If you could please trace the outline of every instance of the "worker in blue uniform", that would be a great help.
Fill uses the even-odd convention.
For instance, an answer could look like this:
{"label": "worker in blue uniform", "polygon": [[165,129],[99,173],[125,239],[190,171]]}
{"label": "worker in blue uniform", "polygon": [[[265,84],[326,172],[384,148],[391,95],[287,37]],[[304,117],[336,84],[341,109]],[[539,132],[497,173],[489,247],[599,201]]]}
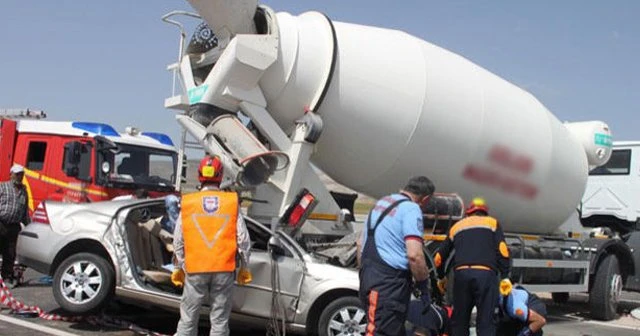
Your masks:
{"label": "worker in blue uniform", "polygon": [[358,259],[360,283],[359,295],[367,314],[368,323],[366,331],[366,336],[381,335],[397,336],[405,334],[405,325],[412,288],[412,275],[415,280],[414,289],[418,292],[423,305],[427,306],[431,304],[428,289],[428,271],[423,250],[423,230],[422,213],[420,205],[427,201],[436,188],[427,177],[417,176],[411,178],[401,191],[378,200],[368,216],[363,234],[358,243]]}
{"label": "worker in blue uniform", "polygon": [[[454,271],[453,302],[453,312],[451,324],[452,334],[456,336],[468,336],[471,313],[474,306],[477,308],[476,325],[477,336],[494,336],[496,332],[496,326],[494,315],[498,300],[498,294],[508,295],[511,290],[511,283],[509,279],[510,265],[509,251],[505,241],[503,232],[496,219],[489,216],[489,212],[484,200],[475,197],[466,211],[467,217],[459,221],[450,227],[447,237],[434,256],[434,262],[439,276],[438,287],[442,293],[446,287],[445,268],[446,262],[451,252],[455,249],[455,255],[450,263]],[[498,284],[498,274],[503,280]]]}
{"label": "worker in blue uniform", "polygon": [[501,296],[499,300],[500,312],[500,316],[497,334],[499,336],[543,336],[542,328],[546,323],[546,318],[547,314],[546,305],[534,294],[529,292],[524,288],[516,285],[508,296]]}

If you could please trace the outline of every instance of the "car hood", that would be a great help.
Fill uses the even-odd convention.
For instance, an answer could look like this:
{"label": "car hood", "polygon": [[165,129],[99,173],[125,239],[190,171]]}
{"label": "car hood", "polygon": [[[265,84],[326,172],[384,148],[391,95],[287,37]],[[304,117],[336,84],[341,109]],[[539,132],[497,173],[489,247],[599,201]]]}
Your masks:
{"label": "car hood", "polygon": [[348,288],[357,290],[359,286],[359,276],[357,270],[353,269],[340,267],[328,264],[318,260],[315,260],[306,264],[307,270],[307,275],[318,282],[330,281],[336,283],[340,283],[344,285],[344,288]]}

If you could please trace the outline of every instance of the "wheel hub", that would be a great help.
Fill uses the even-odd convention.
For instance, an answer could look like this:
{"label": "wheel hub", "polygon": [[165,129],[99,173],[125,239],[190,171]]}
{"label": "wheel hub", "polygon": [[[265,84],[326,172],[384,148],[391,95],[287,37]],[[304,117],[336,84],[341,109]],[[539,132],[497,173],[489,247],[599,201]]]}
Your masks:
{"label": "wheel hub", "polygon": [[355,327],[358,325],[352,320],[347,320],[349,321],[345,321],[342,331],[347,333],[352,334],[354,331],[355,333]]}
{"label": "wheel hub", "polygon": [[88,277],[86,274],[82,273],[83,274],[76,275],[75,278],[76,285],[83,286],[87,282],[88,278]]}

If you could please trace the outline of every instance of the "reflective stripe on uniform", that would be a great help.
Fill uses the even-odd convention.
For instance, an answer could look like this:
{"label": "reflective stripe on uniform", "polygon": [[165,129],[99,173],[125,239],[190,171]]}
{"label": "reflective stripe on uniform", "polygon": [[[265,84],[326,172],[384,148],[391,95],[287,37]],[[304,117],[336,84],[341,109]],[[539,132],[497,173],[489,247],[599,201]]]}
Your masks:
{"label": "reflective stripe on uniform", "polygon": [[456,234],[462,231],[473,229],[488,229],[495,232],[497,226],[497,222],[494,218],[490,217],[478,216],[470,216],[458,222],[451,227],[449,235],[449,239],[453,240]]}
{"label": "reflective stripe on uniform", "polygon": [[439,251],[435,255],[434,260],[435,266],[439,268],[442,264],[442,257]]}
{"label": "reflective stripe on uniform", "polygon": [[374,290],[371,290],[369,294],[369,301],[368,320],[367,331],[366,336],[373,336],[375,331],[375,313],[377,308],[378,296],[378,292]]}
{"label": "reflective stripe on uniform", "polygon": [[505,242],[503,241],[501,241],[499,245],[499,251],[502,257],[507,258],[509,258],[510,254],[509,255],[509,250]]}

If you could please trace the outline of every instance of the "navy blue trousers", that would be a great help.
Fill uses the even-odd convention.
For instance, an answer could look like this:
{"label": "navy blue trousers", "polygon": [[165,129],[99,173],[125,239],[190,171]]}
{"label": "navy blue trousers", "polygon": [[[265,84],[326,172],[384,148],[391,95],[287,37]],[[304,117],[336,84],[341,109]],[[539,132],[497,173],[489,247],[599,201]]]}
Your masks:
{"label": "navy blue trousers", "polygon": [[453,336],[468,336],[471,313],[475,305],[477,311],[476,322],[476,334],[479,336],[495,336],[496,332],[495,310],[497,307],[499,291],[499,285],[496,273],[492,271],[471,269],[455,270],[454,278],[453,313],[451,323]]}

